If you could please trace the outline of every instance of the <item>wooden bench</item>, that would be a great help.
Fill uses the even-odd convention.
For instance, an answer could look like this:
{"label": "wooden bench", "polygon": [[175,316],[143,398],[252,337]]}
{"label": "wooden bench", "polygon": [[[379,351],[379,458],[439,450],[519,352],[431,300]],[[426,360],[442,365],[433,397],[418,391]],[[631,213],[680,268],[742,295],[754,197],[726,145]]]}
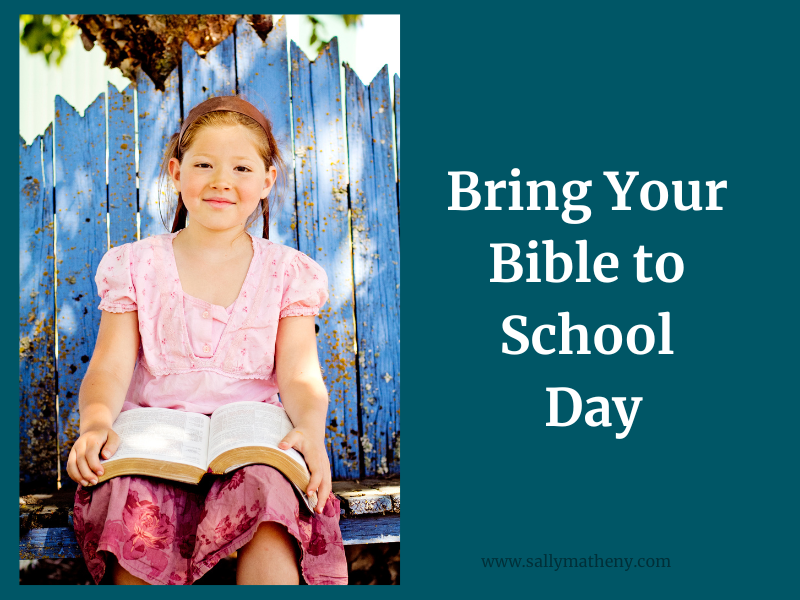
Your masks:
{"label": "wooden bench", "polygon": [[[400,541],[400,492],[399,479],[391,478],[386,480],[372,479],[360,481],[334,481],[334,492],[340,500],[342,508],[341,529],[345,545],[390,542]],[[59,558],[81,558],[82,554],[75,537],[72,520],[74,489],[49,493],[28,494],[20,497],[20,559]]]}
{"label": "wooden bench", "polygon": [[[270,239],[304,251],[326,269],[331,297],[317,319],[320,360],[329,394],[328,443],[336,493],[343,503],[342,531],[346,544],[399,541],[400,387],[399,352],[399,186],[393,157],[400,140],[399,78],[395,75],[393,103],[386,66],[367,87],[346,64],[345,113],[341,107],[340,68],[336,38],[313,62],[292,42],[289,61],[285,24],[282,18],[264,41],[242,20],[233,34],[202,58],[184,43],[182,63],[159,91],[144,73],[121,93],[111,86],[80,115],[62,98],[56,97],[55,123],[29,145],[20,140],[20,483],[20,558],[81,556],[71,526],[72,495],[64,466],[79,426],[78,391],[93,349],[100,317],[94,279],[98,263],[108,248],[166,231],[159,214],[157,177],[164,146],[190,108],[210,96],[238,93],[257,106],[271,120],[289,169],[281,211],[270,218]],[[256,222],[250,233],[259,234],[262,225]]]}

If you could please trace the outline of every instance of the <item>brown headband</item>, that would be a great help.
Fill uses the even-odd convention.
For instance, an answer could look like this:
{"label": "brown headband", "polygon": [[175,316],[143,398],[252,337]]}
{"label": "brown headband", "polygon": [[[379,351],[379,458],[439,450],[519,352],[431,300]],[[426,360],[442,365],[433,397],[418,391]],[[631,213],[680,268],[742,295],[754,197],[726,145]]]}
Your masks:
{"label": "brown headband", "polygon": [[236,112],[248,116],[257,122],[269,136],[269,124],[267,120],[257,108],[248,102],[236,96],[221,96],[211,98],[197,105],[190,111],[181,128],[178,140],[179,147],[185,132],[191,124],[204,114],[217,111],[227,111]]}

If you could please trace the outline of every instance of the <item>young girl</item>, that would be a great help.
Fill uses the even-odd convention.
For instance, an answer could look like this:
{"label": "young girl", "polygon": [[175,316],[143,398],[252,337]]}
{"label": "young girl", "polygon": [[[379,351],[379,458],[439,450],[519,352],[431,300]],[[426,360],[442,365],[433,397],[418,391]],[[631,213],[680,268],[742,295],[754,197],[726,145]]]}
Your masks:
{"label": "young girl", "polygon": [[[75,531],[91,573],[99,584],[108,568],[115,584],[192,584],[222,558],[238,550],[237,583],[347,584],[347,568],[338,521],[340,506],[331,492],[331,472],[324,441],[328,398],[317,357],[314,317],[327,299],[327,277],[319,265],[299,251],[246,234],[246,228],[261,212],[267,238],[269,196],[282,163],[269,122],[254,106],[237,97],[217,97],[194,107],[167,149],[162,177],[167,173],[179,197],[172,232],[111,249],[100,262],[96,278],[103,311],[96,346],[80,391],[80,436],[70,452],[67,473],[79,483],[74,510]],[[279,445],[303,453],[312,475],[307,491],[319,501],[314,516],[301,509],[293,488],[280,472],[266,465],[252,465],[195,486],[135,476],[115,478],[93,488],[104,471],[100,459],[113,456],[121,441],[111,426],[121,411],[146,406],[209,414],[222,405],[244,399],[284,406],[295,427]]]}

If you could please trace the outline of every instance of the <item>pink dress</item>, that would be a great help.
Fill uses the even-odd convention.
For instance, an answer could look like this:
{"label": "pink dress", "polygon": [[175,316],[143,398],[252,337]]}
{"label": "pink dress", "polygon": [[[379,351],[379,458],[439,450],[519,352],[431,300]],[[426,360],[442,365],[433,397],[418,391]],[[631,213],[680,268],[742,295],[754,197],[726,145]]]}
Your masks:
{"label": "pink dress", "polygon": [[[113,312],[137,311],[141,341],[137,363],[122,411],[145,405],[208,414],[224,404],[241,400],[262,401],[280,406],[274,371],[275,338],[280,317],[317,315],[327,298],[327,278],[322,268],[304,253],[252,236],[254,255],[237,301],[225,309],[183,293],[171,244],[177,233],[156,236],[112,249],[101,259],[96,278],[102,310]],[[223,558],[247,543],[263,521],[281,522],[298,543],[302,578],[309,584],[347,584],[347,568],[339,525],[340,502],[331,494],[322,515],[313,516],[300,506],[293,487],[279,471],[263,465],[252,465],[221,477],[207,477],[197,486],[141,477],[119,477],[92,488],[77,488],[74,515],[75,532],[90,571],[98,584],[103,578],[110,553],[130,573],[153,584],[191,584]]]}

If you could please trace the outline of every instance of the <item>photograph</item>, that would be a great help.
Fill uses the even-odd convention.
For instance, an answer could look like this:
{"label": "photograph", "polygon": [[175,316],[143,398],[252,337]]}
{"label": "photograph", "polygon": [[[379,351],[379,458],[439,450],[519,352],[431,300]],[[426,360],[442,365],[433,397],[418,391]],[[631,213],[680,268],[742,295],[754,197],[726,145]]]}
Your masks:
{"label": "photograph", "polygon": [[400,15],[86,15],[24,14],[19,16],[19,405],[20,585],[400,584]]}

